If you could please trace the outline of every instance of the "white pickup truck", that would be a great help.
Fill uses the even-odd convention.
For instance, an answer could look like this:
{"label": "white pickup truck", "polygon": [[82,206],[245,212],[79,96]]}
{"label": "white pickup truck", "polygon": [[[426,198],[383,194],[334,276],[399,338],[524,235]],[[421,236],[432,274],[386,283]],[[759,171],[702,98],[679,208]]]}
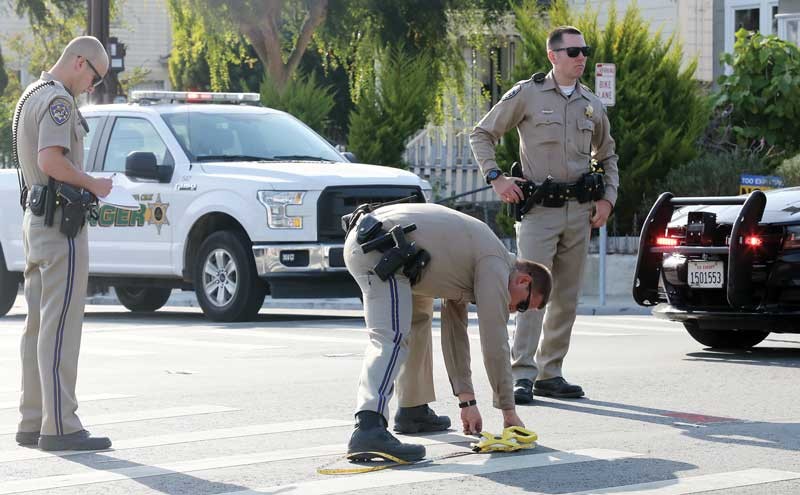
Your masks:
{"label": "white pickup truck", "polygon": [[[115,176],[115,182],[131,192],[140,205],[138,212],[101,204],[98,220],[90,222],[90,291],[113,286],[122,304],[134,311],[153,311],[164,305],[173,289],[194,290],[203,312],[214,321],[240,321],[252,319],[258,312],[267,293],[276,298],[352,297],[361,294],[344,267],[342,252],[343,238],[340,217],[364,202],[382,202],[414,195],[421,202],[430,196],[430,185],[415,175],[399,169],[352,163],[311,129],[287,113],[244,103],[258,101],[258,94],[149,92],[133,92],[133,103],[89,106],[80,109],[91,129],[85,140],[85,170],[96,176]],[[16,170],[0,170],[0,316],[8,312],[17,295],[24,263]]]}

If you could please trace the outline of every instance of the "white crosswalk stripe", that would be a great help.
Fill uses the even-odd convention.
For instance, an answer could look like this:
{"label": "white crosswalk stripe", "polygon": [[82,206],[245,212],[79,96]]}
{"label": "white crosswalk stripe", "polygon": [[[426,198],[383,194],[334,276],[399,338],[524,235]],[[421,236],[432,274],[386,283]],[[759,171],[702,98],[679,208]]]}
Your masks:
{"label": "white crosswalk stripe", "polygon": [[[115,399],[132,398],[136,396],[131,395],[106,393],[104,394],[95,394],[79,395],[78,397],[80,402],[85,402],[107,400]],[[15,400],[13,401],[4,401],[0,402],[0,409],[11,409],[19,407],[19,400]]]}
{"label": "white crosswalk stripe", "polygon": [[[155,419],[159,419],[186,416],[236,411],[239,409],[229,407],[209,405],[195,405],[190,406],[138,411],[123,413],[110,414],[86,417],[83,422],[84,426],[104,425],[118,423]],[[15,426],[0,429],[0,434],[11,434],[17,431]]]}

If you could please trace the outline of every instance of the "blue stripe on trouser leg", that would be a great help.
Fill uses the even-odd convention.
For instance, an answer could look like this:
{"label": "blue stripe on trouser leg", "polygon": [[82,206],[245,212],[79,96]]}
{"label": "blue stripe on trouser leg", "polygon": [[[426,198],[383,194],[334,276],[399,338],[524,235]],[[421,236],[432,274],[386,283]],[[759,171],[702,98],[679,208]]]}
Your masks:
{"label": "blue stripe on trouser leg", "polygon": [[68,267],[64,302],[59,321],[59,325],[56,335],[56,340],[53,370],[54,386],[54,390],[55,422],[57,435],[63,435],[63,422],[61,408],[61,386],[59,372],[64,329],[67,315],[70,305],[75,273],[75,248],[74,239],[67,237],[68,249]]}
{"label": "blue stripe on trouser leg", "polygon": [[387,404],[386,391],[387,386],[392,382],[393,371],[401,348],[402,333],[400,332],[399,317],[399,296],[395,277],[393,275],[388,278],[390,293],[390,313],[392,328],[394,335],[393,342],[394,344],[392,354],[378,391],[378,403],[377,412],[383,415],[383,411]]}

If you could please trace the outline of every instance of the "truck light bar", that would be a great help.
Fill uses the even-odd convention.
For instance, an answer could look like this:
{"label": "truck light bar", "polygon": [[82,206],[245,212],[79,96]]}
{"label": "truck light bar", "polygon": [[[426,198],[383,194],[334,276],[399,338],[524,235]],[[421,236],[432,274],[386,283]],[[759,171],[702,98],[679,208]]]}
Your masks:
{"label": "truck light bar", "polygon": [[218,92],[189,92],[141,90],[131,92],[131,101],[149,100],[179,102],[222,102],[233,103],[256,102],[260,102],[260,95],[257,93],[240,93]]}

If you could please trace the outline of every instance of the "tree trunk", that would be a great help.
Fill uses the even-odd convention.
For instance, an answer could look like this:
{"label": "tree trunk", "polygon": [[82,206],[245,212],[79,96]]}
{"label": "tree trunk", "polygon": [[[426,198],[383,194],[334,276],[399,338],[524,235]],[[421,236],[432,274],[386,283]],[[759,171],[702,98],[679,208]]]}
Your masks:
{"label": "tree trunk", "polygon": [[259,18],[255,19],[240,19],[240,24],[243,32],[249,40],[265,68],[265,73],[279,91],[282,91],[296,70],[308,46],[317,27],[323,23],[327,14],[328,0],[309,0],[309,9],[296,43],[285,63],[281,47],[280,28],[281,12],[283,5],[283,0],[274,0],[266,2]]}

